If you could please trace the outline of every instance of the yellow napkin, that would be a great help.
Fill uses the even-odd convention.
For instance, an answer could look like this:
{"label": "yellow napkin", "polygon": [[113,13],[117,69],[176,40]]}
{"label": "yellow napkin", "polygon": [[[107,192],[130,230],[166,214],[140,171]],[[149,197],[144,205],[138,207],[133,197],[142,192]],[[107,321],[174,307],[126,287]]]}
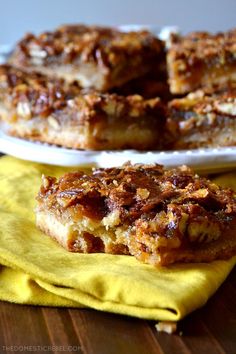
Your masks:
{"label": "yellow napkin", "polygon": [[[17,303],[56,306],[86,307],[148,319],[159,320],[178,320],[206,303],[209,298],[217,289],[225,279],[236,262],[236,257],[228,261],[217,261],[207,264],[174,265],[167,268],[156,269],[152,266],[140,263],[134,257],[99,254],[82,254],[70,253],[65,250],[54,241],[36,229],[34,213],[35,204],[35,196],[39,188],[42,173],[57,176],[61,175],[68,169],[36,164],[22,161],[9,157],[2,157],[0,161],[0,299]],[[234,175],[229,175],[230,182],[236,184]],[[227,179],[222,178],[221,182],[226,183]]]}

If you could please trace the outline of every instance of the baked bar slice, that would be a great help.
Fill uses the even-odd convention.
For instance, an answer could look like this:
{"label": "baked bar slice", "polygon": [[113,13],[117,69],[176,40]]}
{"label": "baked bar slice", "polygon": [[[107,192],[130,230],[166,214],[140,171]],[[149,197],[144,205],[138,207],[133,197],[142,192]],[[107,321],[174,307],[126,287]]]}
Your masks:
{"label": "baked bar slice", "polygon": [[205,147],[234,146],[236,145],[236,84],[225,87],[216,87],[212,89],[199,90],[193,93],[188,94],[186,97],[172,100],[169,104],[169,109],[167,122],[167,126],[173,141],[172,148],[177,149],[187,149]]}
{"label": "baked bar slice", "polygon": [[194,174],[192,170],[184,166],[171,170],[165,170],[161,165],[136,165],[126,164],[119,168],[101,169],[93,170],[91,176],[82,172],[67,173],[58,180],[52,177],[43,177],[42,185],[37,197],[38,205],[36,215],[36,223],[41,230],[55,239],[69,251],[86,253],[99,252],[134,255],[140,261],[153,264],[157,266],[171,264],[177,262],[208,262],[218,259],[228,258],[236,254],[236,199],[235,194],[232,190],[220,188],[215,184]]}
{"label": "baked bar slice", "polygon": [[184,94],[206,86],[218,84],[222,85],[229,81],[236,82],[236,29],[223,33],[212,34],[205,32],[195,32],[182,37],[174,35],[172,38],[172,43],[168,51],[167,58],[169,77],[170,89],[172,94]]}
{"label": "baked bar slice", "polygon": [[9,134],[19,137],[75,149],[92,149],[96,150],[129,148],[141,150],[152,149],[161,149],[163,130],[165,124],[165,110],[159,98],[147,100],[137,95],[125,97],[107,93],[103,94],[93,90],[82,90],[76,83],[68,84],[61,79],[53,79],[38,73],[29,73],[3,64],[0,68],[0,114],[1,120],[8,123],[9,129]]}
{"label": "baked bar slice", "polygon": [[133,32],[126,33],[121,32],[114,28],[110,28],[94,26],[74,25],[65,25],[57,29],[53,32],[46,32],[36,36],[32,34],[28,34],[18,43],[10,60],[10,63],[27,69],[36,70],[42,73],[52,75],[56,75],[70,81],[77,80],[83,88],[92,87],[102,91],[106,91],[113,87],[119,86],[133,79],[151,71],[154,66],[158,66],[164,60],[164,43],[147,31]]}

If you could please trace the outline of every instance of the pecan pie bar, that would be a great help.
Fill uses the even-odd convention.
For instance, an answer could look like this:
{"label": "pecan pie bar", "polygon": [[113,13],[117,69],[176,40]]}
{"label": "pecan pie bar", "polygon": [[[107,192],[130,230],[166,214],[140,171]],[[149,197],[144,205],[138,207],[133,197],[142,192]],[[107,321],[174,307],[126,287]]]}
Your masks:
{"label": "pecan pie bar", "polygon": [[227,87],[216,87],[212,90],[199,90],[193,93],[188,94],[186,97],[172,100],[169,104],[169,110],[167,122],[167,126],[174,141],[172,148],[177,149],[184,149],[204,147],[235,146],[236,144],[236,85],[231,85]]}
{"label": "pecan pie bar", "polygon": [[205,32],[195,32],[183,37],[174,35],[172,38],[172,42],[167,55],[167,61],[168,65],[170,89],[173,94],[184,94],[206,86],[224,84],[229,81],[236,82],[236,29],[224,33],[212,34]]}
{"label": "pecan pie bar", "polygon": [[155,37],[149,31],[131,32],[127,33],[121,32],[114,28],[110,28],[94,26],[74,25],[67,25],[58,28],[53,32],[46,32],[36,36],[32,34],[28,34],[18,43],[10,60],[10,63],[24,68],[36,70],[45,74],[56,75],[70,81],[77,80],[83,88],[92,87],[104,91],[123,84],[152,70],[153,66],[158,66],[158,63],[162,63],[164,56],[164,43]]}
{"label": "pecan pie bar", "polygon": [[68,173],[58,179],[51,177],[43,177],[42,185],[37,197],[38,205],[36,213],[36,222],[38,227],[57,241],[69,251],[86,253],[99,252],[118,254],[129,254],[144,262],[156,265],[167,265],[177,262],[208,262],[218,259],[226,259],[236,254],[236,198],[234,192],[229,189],[222,189],[215,184],[194,174],[192,170],[184,166],[171,170],[165,170],[161,165],[132,165],[128,163],[119,168],[101,169],[94,170],[90,175],[80,172]]}
{"label": "pecan pie bar", "polygon": [[80,89],[77,84],[69,84],[60,79],[51,79],[39,73],[28,73],[7,65],[1,65],[0,70],[0,118],[9,124],[9,134],[22,138],[34,140],[76,149],[92,149],[96,150],[129,148],[141,150],[150,149],[160,149],[163,129],[165,123],[165,110],[158,98],[147,100],[137,95],[125,97],[110,93],[103,94],[93,90]]}

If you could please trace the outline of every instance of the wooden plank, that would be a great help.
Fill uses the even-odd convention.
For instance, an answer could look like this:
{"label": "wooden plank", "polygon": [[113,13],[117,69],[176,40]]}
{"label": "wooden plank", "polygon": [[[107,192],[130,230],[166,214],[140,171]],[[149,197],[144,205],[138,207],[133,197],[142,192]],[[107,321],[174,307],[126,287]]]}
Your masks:
{"label": "wooden plank", "polygon": [[[182,336],[179,335],[179,333],[175,334],[169,334],[162,332],[157,332],[157,331],[153,325],[152,329],[155,336],[158,342],[162,349],[163,353],[168,354],[172,354],[176,353],[181,354],[192,354],[192,351],[188,349],[182,339]],[[201,352],[197,353],[200,354],[200,353]]]}
{"label": "wooden plank", "polygon": [[230,298],[232,295],[232,293],[226,294],[229,290],[227,285],[224,284],[208,303],[202,310],[202,316],[204,317],[204,321],[207,327],[212,334],[217,340],[220,345],[224,350],[228,354],[236,354],[236,320],[235,309],[232,305],[233,299],[226,307],[225,298]]}
{"label": "wooden plank", "polygon": [[[156,337],[164,352],[169,354],[176,353],[180,354],[184,353],[199,354],[223,354],[228,353],[236,354],[236,292],[236,269],[235,269],[214,297],[207,303],[203,309],[196,311],[178,324],[178,333],[182,334],[181,336],[177,335],[170,335],[163,333],[155,333]],[[222,317],[225,319],[221,322],[221,312],[215,303],[211,303],[215,301],[215,296],[228,310],[230,309],[232,316],[227,315]],[[231,331],[226,330],[230,322],[231,326]],[[216,318],[212,322],[212,312]],[[226,327],[224,326],[228,319],[229,322]],[[214,330],[212,331],[212,325]]]}
{"label": "wooden plank", "polygon": [[190,350],[191,354],[225,354],[225,352],[215,337],[211,333],[208,328],[205,324],[205,319],[201,311],[199,310],[181,322],[180,325],[181,332],[183,333],[181,339],[188,349]]}
{"label": "wooden plank", "polygon": [[230,283],[230,284],[236,291],[236,267],[235,265],[234,269],[230,274],[226,282],[229,283]]}
{"label": "wooden plank", "polygon": [[[229,281],[225,281],[227,282],[223,285],[222,292],[222,293],[220,296],[223,302],[225,307],[231,312],[235,319],[236,319],[236,286],[233,285],[233,282]],[[236,278],[235,281],[236,283]]]}
{"label": "wooden plank", "polygon": [[76,331],[81,343],[82,349],[85,354],[135,354],[164,354],[160,346],[155,338],[146,321],[95,311],[85,309],[80,311],[70,310],[71,317]]}
{"label": "wooden plank", "polygon": [[82,353],[81,346],[77,335],[75,331],[69,314],[68,309],[61,309],[45,307],[42,310],[51,342],[54,347],[54,353],[71,352]]}
{"label": "wooden plank", "polygon": [[[27,347],[32,350],[32,347],[43,346],[46,348],[42,351],[45,353],[53,353],[45,347],[52,344],[50,340],[42,313],[42,311],[40,307],[25,306],[21,305],[17,305],[5,302],[2,302],[0,308],[0,330],[5,341],[1,343],[3,351],[11,354],[14,350],[12,350],[12,346],[18,349],[14,351],[28,352]],[[24,350],[20,348],[26,347]]]}

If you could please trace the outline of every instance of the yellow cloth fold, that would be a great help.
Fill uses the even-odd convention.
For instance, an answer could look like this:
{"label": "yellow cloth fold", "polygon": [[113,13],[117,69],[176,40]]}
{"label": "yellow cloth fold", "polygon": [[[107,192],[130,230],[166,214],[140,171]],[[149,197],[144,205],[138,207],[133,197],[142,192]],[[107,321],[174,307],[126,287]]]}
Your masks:
{"label": "yellow cloth fold", "polygon": [[[35,222],[34,209],[36,204],[35,197],[41,183],[41,174],[59,176],[69,169],[25,162],[9,157],[2,157],[0,161],[0,299],[17,303],[56,306],[83,307],[90,307],[95,309],[155,320],[179,320],[189,313],[205,304],[209,298],[217,289],[225,279],[236,263],[236,256],[228,261],[217,261],[207,264],[174,265],[169,267],[157,269],[150,265],[140,263],[134,257],[99,254],[78,254],[68,252],[51,239],[36,229]],[[219,181],[224,184],[229,183],[236,186],[235,175],[231,174],[225,178],[221,176]]]}

